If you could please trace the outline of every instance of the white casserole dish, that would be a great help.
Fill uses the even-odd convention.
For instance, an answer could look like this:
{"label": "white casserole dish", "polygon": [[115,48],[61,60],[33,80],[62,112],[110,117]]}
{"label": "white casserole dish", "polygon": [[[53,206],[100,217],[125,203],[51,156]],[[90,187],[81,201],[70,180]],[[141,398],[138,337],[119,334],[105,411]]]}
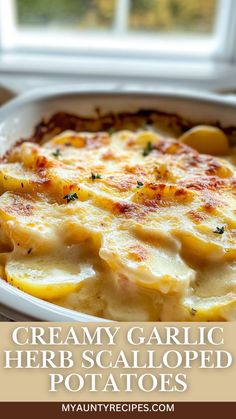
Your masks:
{"label": "white casserole dish", "polygon": [[[236,126],[236,105],[217,95],[212,94],[171,92],[159,90],[152,93],[148,92],[128,90],[120,91],[110,90],[84,91],[75,86],[53,87],[30,92],[13,100],[1,108],[0,113],[0,153],[3,153],[20,138],[29,137],[37,123],[44,117],[48,118],[58,111],[62,111],[87,116],[95,116],[95,109],[99,107],[101,113],[127,111],[137,111],[141,109],[153,109],[176,114],[197,123],[219,123],[223,126]],[[20,321],[29,320],[56,321],[107,321],[89,315],[62,308],[31,296],[17,289],[0,279],[0,313],[14,320]]]}

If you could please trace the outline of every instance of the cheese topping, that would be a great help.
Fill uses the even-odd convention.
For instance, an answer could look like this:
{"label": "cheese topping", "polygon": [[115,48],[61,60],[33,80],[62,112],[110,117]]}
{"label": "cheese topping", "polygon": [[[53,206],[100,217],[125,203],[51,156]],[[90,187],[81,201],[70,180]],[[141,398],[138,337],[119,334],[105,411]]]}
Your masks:
{"label": "cheese topping", "polygon": [[[215,321],[236,319],[236,174],[234,149],[229,147],[227,138],[221,130],[202,126],[191,130],[178,139],[162,135],[152,130],[121,130],[114,133],[65,131],[49,139],[41,145],[28,141],[14,147],[0,165],[0,252],[1,276],[16,287],[35,296],[75,310],[110,319],[125,321]],[[219,157],[219,151],[227,155]]]}

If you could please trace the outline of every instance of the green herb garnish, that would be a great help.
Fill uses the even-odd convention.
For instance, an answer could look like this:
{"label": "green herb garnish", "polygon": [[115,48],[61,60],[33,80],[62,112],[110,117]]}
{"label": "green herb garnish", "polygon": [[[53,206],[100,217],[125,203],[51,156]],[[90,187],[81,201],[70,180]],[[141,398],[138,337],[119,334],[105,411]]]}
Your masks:
{"label": "green herb garnish", "polygon": [[77,193],[73,193],[65,195],[63,199],[66,199],[68,204],[70,201],[73,201],[77,199],[78,199]]}
{"label": "green herb garnish", "polygon": [[31,247],[27,252],[28,256],[32,251],[33,249]]}
{"label": "green herb garnish", "polygon": [[137,181],[137,187],[138,189],[142,187],[144,185],[141,181]]}
{"label": "green herb garnish", "polygon": [[97,179],[101,179],[101,175],[97,173],[98,174],[96,174],[92,172],[90,178],[90,179],[94,180]]}
{"label": "green herb garnish", "polygon": [[214,232],[215,234],[219,234],[222,235],[225,231],[225,227],[223,226],[221,227],[216,227],[216,231],[215,229]]}
{"label": "green herb garnish", "polygon": [[142,154],[143,154],[144,157],[148,156],[152,151],[154,149],[153,144],[149,141],[145,147]]}
{"label": "green herb garnish", "polygon": [[191,308],[191,313],[194,317],[196,315],[197,311],[195,308]]}
{"label": "green herb garnish", "polygon": [[111,135],[115,132],[115,129],[112,127],[111,127],[107,129],[108,134]]}
{"label": "green herb garnish", "polygon": [[61,156],[61,152],[60,149],[56,149],[55,152],[52,153],[53,156],[57,158],[60,156]]}

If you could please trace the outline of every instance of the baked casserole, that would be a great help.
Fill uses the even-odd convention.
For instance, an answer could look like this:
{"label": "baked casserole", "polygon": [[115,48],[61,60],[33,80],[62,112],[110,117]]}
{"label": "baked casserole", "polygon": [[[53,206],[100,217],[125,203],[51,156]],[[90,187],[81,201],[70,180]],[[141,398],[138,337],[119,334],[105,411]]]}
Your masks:
{"label": "baked casserole", "polygon": [[3,156],[0,167],[0,276],[21,290],[34,296],[74,310],[113,320],[124,321],[225,321],[236,320],[236,187],[235,150],[225,132],[218,127],[208,126],[193,126],[187,122],[152,111],[137,115],[109,116],[91,121],[70,115],[56,114],[50,120],[39,124],[32,138],[19,142]]}

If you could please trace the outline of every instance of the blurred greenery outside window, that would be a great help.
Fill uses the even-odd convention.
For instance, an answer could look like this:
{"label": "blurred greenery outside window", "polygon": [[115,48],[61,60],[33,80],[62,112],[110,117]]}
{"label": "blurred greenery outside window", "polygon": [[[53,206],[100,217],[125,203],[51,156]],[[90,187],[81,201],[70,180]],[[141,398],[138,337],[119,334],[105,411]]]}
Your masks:
{"label": "blurred greenery outside window", "polygon": [[[143,33],[170,34],[211,34],[214,28],[218,0],[16,0],[16,16],[19,27],[34,27],[55,28],[84,31],[107,31],[111,32],[116,28],[117,14],[121,13],[119,19],[125,20],[123,27],[123,32],[134,33],[139,32]],[[123,6],[123,16],[121,8]]]}

